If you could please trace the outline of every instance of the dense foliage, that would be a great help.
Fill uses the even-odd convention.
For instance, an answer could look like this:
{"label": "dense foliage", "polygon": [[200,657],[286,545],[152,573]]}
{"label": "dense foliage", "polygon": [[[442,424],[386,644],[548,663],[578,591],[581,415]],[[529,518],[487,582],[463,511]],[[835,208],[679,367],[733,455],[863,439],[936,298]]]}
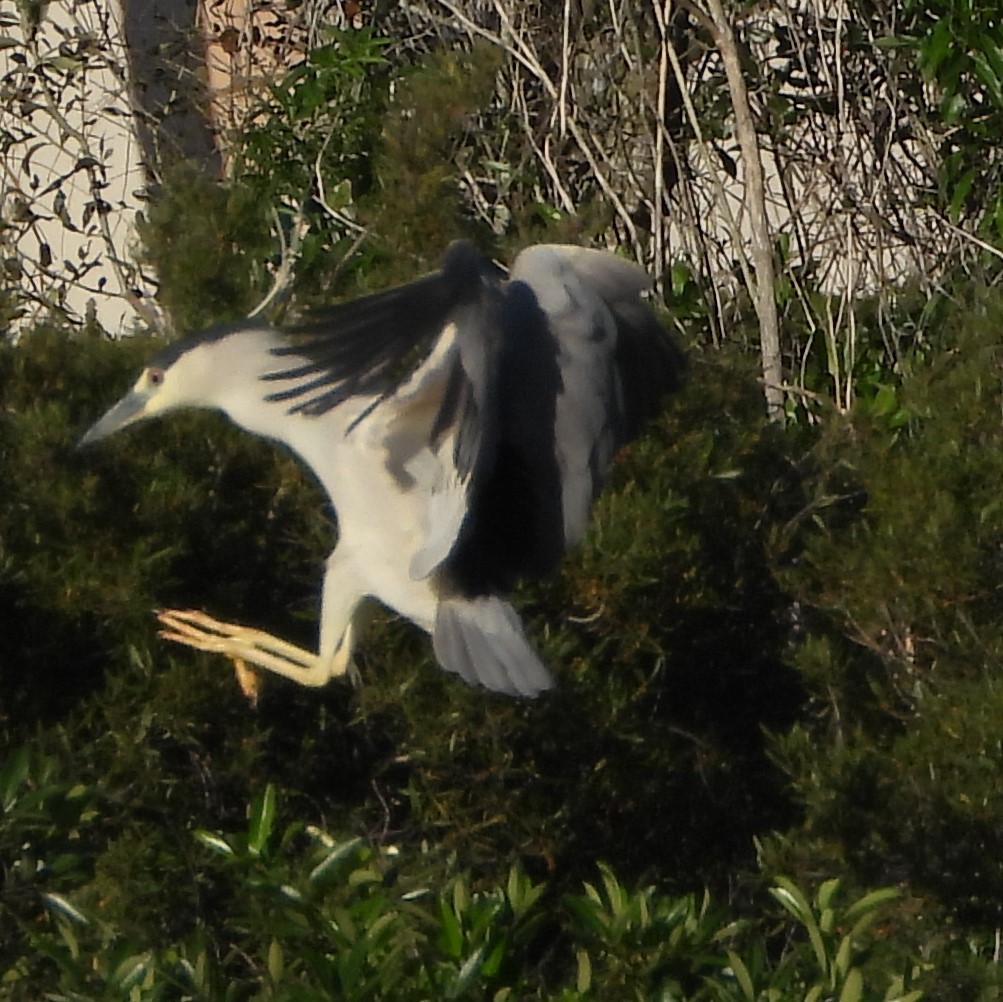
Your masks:
{"label": "dense foliage", "polygon": [[620,463],[590,536],[554,582],[522,592],[520,603],[561,688],[530,705],[473,692],[434,669],[425,638],[382,616],[363,645],[361,689],[334,685],[319,694],[269,679],[258,711],[249,710],[224,663],[158,643],[149,609],[182,601],[311,642],[316,583],[331,536],[315,487],[288,457],[208,416],[186,416],[134,431],[85,454],[72,450],[76,435],[128,381],[149,346],[42,331],[0,352],[5,417],[0,444],[0,580],[4,639],[0,844],[0,937],[7,998],[36,999],[41,990],[78,998],[741,998],[846,997],[995,998],[1001,982],[994,954],[1002,892],[998,568],[1003,516],[996,494],[1003,454],[998,307],[977,297],[953,309],[938,351],[902,381],[899,411],[833,416],[823,431],[767,427],[746,361],[695,352],[691,386]]}
{"label": "dense foliage", "polygon": [[[523,588],[516,599],[560,687],[532,704],[474,692],[435,669],[425,636],[380,612],[361,646],[362,687],[334,684],[318,693],[268,678],[257,709],[247,706],[226,663],[159,642],[151,609],[189,605],[313,645],[318,579],[335,534],[316,484],[288,455],[207,415],[182,415],[76,452],[78,434],[127,387],[156,338],[119,341],[45,326],[0,349],[0,996],[12,999],[370,999],[987,1000],[1003,997],[999,934],[1003,896],[999,579],[1003,549],[1003,371],[998,297],[966,280],[935,297],[852,304],[853,351],[819,337],[798,359],[802,396],[792,396],[787,429],[765,423],[751,328],[737,323],[724,350],[692,342],[690,385],[620,458],[589,535],[554,580]],[[274,92],[268,113],[237,152],[237,181],[221,186],[183,164],[168,175],[143,224],[144,254],[161,271],[161,298],[180,327],[219,320],[251,309],[291,264],[293,303],[385,285],[426,268],[452,236],[473,235],[492,250],[552,236],[580,239],[608,220],[599,201],[573,220],[537,198],[540,165],[527,156],[497,189],[507,217],[472,212],[460,180],[475,123],[514,126],[490,101],[496,53],[438,52],[387,82],[380,41],[368,35],[321,48]],[[932,80],[970,92],[989,80],[977,56],[940,53],[937,26],[914,6],[907,42]],[[665,291],[675,321],[706,322],[690,269],[676,267]],[[852,308],[811,293],[818,314]]]}

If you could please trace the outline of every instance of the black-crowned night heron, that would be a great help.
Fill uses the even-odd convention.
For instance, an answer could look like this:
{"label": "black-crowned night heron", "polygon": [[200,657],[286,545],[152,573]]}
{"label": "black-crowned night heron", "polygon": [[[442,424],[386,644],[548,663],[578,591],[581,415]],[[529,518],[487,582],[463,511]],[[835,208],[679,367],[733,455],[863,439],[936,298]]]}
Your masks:
{"label": "black-crowned night heron", "polygon": [[172,343],[151,360],[130,392],[86,433],[80,444],[92,443],[134,422],[182,407],[217,408],[246,430],[287,444],[313,470],[335,507],[340,540],[325,564],[318,654],[306,651],[259,631],[218,622],[199,612],[161,612],[166,637],[277,673],[307,686],[320,686],[349,668],[361,602],[374,598],[431,634],[437,662],[470,683],[513,695],[534,696],[553,685],[552,677],[526,638],[519,616],[504,596],[519,577],[548,575],[586,530],[590,508],[618,447],[632,437],[682,376],[681,356],[639,296],[650,284],[642,269],[612,254],[567,246],[534,245],[517,256],[508,278],[467,242],[450,246],[439,270],[408,284],[327,308],[289,333],[250,320],[213,328]]}

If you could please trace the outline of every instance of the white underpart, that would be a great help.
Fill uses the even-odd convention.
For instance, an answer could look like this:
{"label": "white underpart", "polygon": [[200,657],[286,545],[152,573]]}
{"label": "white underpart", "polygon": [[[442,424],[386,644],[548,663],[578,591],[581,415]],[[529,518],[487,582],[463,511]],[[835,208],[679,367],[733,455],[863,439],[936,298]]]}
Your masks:
{"label": "white underpart", "polygon": [[389,464],[400,466],[411,479],[424,507],[422,526],[422,542],[409,564],[409,576],[415,580],[427,579],[446,559],[453,548],[468,510],[469,475],[463,479],[457,473],[454,461],[456,429],[449,429],[437,444],[430,441],[430,431],[439,409],[457,349],[455,324],[449,324],[426,359],[394,395],[390,404],[396,415],[386,428],[383,438]]}
{"label": "white underpart", "polygon": [[[434,414],[415,391],[402,412],[400,394],[419,388],[414,378],[395,396],[377,406],[353,428],[353,422],[375,402],[373,397],[360,395],[317,417],[291,411],[289,401],[263,402],[261,375],[295,366],[296,359],[271,357],[264,346],[258,351],[247,346],[247,337],[275,338],[270,331],[242,333],[230,352],[226,343],[211,346],[213,373],[184,373],[179,381],[194,396],[206,392],[235,423],[254,434],[283,441],[314,471],[337,513],[339,542],[327,561],[322,594],[318,669],[344,653],[340,649],[361,600],[371,596],[428,632],[433,628],[438,597],[430,580],[412,578],[411,566],[426,539],[428,529],[429,473],[409,484],[399,475],[412,469],[432,471],[438,460],[428,447],[428,433]],[[197,367],[199,349],[194,349],[189,369]],[[247,372],[248,362],[259,367],[265,359],[263,371]]]}

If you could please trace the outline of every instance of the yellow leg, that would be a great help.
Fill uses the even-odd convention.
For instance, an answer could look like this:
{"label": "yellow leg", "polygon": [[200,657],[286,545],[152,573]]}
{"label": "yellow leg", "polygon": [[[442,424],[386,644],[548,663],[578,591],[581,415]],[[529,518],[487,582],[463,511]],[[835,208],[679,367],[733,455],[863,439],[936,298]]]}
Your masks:
{"label": "yellow leg", "polygon": [[199,650],[221,654],[234,661],[241,687],[245,690],[247,664],[270,671],[309,687],[319,687],[335,676],[344,675],[348,669],[352,650],[351,624],[346,630],[341,642],[332,658],[322,660],[318,655],[257,629],[222,622],[196,610],[159,610],[156,617],[164,628],[158,632],[161,637]]}

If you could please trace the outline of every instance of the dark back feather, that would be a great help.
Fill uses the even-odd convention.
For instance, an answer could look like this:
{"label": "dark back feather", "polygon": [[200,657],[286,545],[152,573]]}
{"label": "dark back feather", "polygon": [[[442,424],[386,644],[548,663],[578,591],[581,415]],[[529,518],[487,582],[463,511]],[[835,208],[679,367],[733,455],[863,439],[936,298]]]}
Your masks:
{"label": "dark back feather", "polygon": [[623,407],[618,435],[619,442],[624,443],[637,436],[646,422],[659,414],[667,395],[680,389],[685,381],[687,365],[685,356],[646,304],[640,301],[610,304],[617,327],[617,341],[615,361],[622,388]]}
{"label": "dark back feather", "polygon": [[[467,595],[480,595],[509,590],[520,577],[543,577],[554,570],[565,552],[560,475],[554,438],[556,402],[561,389],[557,342],[532,291],[522,282],[513,282],[505,288],[499,300],[493,354],[488,364],[489,377],[484,409],[491,417],[487,441],[481,441],[471,491],[469,512],[447,565],[451,584]],[[461,425],[457,450],[462,449],[464,430]]]}

